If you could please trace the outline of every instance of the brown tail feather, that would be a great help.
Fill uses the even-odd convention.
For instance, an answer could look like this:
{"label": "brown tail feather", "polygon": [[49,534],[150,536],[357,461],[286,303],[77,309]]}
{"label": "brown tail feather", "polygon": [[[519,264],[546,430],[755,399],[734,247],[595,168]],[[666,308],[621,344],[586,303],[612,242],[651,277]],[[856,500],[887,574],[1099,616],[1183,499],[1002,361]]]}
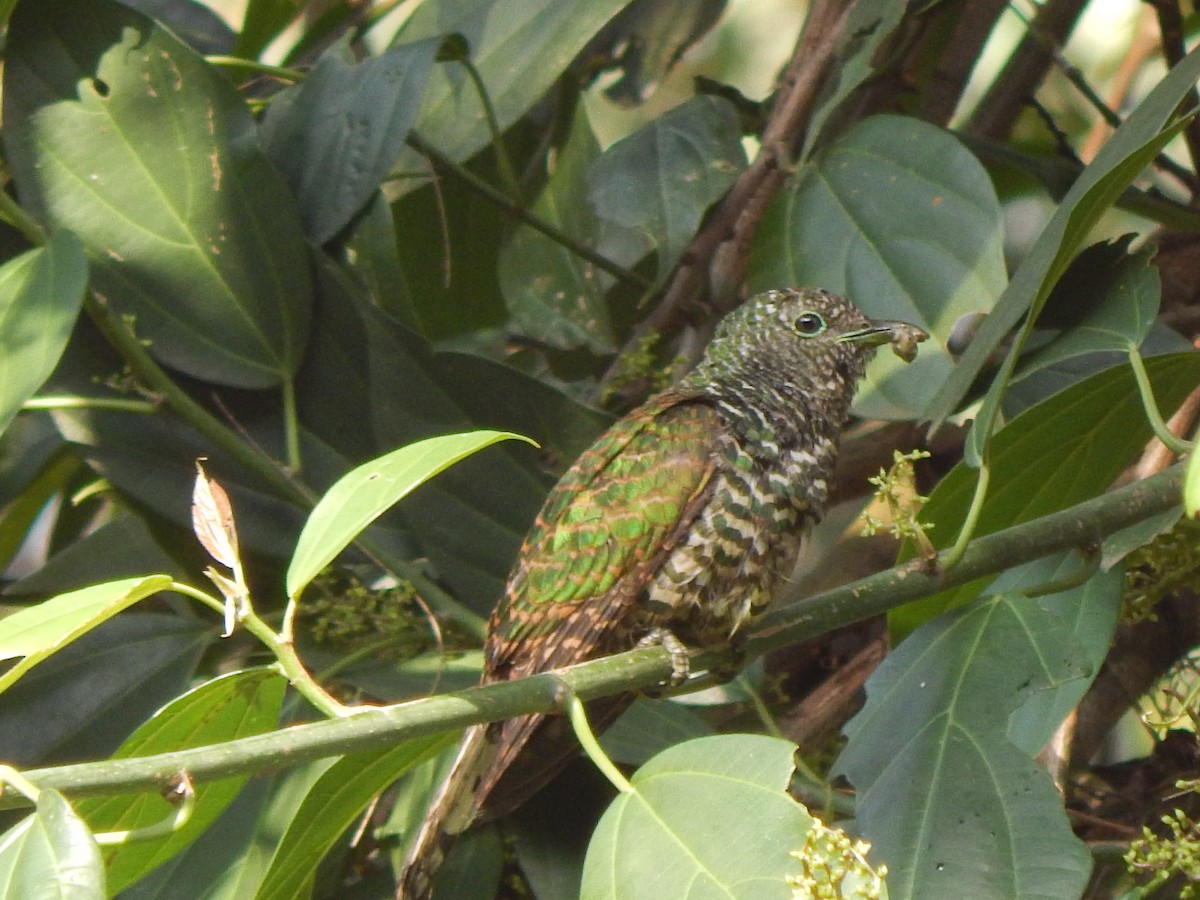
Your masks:
{"label": "brown tail feather", "polygon": [[435,796],[419,832],[410,846],[398,881],[397,900],[425,900],[431,895],[433,880],[456,835],[471,825],[476,813],[474,785],[490,764],[495,745],[488,739],[486,726],[480,725],[468,729],[449,772]]}

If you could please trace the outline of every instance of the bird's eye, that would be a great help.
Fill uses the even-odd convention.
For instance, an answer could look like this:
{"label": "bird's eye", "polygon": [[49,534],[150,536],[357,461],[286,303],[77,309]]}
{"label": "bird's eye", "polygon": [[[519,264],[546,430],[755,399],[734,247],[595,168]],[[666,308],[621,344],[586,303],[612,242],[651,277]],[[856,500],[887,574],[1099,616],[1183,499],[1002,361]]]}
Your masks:
{"label": "bird's eye", "polygon": [[806,312],[798,316],[794,323],[794,327],[798,333],[804,336],[814,336],[819,334],[826,329],[826,324],[823,318],[818,314],[814,312]]}

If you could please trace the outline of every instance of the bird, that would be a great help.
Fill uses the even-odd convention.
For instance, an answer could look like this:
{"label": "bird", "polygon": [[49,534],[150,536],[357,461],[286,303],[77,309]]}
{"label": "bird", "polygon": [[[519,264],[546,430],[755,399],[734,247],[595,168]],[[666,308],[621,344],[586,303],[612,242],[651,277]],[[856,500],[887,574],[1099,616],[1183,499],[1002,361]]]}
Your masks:
{"label": "bird", "polygon": [[[885,343],[908,362],[927,333],[909,323],[869,320],[850,300],[826,290],[790,288],[759,293],[724,316],[700,361],[686,377],[615,422],[570,466],[547,497],[520,550],[501,599],[488,622],[482,682],[502,682],[623,651],[651,638],[676,651],[729,645],[792,569],[806,531],[820,518],[829,493],[839,433],[848,418],[855,388],[876,348]],[[433,878],[455,836],[474,824],[503,816],[528,799],[566,765],[578,749],[565,717],[535,713],[467,729],[454,762],[409,847],[398,880],[397,898],[423,900],[431,895]],[[588,715],[599,729],[610,723],[635,699],[631,693],[589,702]]]}

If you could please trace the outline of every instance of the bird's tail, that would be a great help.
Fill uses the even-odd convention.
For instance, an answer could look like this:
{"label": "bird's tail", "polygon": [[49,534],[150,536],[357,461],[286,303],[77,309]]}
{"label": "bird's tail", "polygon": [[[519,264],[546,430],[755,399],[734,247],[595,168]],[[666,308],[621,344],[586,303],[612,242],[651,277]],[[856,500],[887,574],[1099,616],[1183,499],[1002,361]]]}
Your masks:
{"label": "bird's tail", "polygon": [[433,880],[456,836],[471,825],[477,814],[475,784],[488,766],[492,753],[493,743],[488,737],[486,724],[467,729],[452,767],[431,802],[423,824],[410,846],[398,880],[397,900],[427,900],[431,895]]}

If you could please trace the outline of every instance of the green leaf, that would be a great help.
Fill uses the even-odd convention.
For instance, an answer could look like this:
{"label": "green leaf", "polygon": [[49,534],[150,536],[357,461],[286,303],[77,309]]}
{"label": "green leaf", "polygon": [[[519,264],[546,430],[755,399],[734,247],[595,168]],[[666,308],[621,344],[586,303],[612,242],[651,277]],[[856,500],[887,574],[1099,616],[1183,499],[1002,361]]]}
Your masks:
{"label": "green leaf", "polygon": [[234,51],[236,55],[251,59],[256,58],[266,47],[298,14],[303,4],[302,0],[248,0]]}
{"label": "green leaf", "polygon": [[[666,277],[674,268],[708,208],[723,195],[746,164],[736,113],[726,100],[699,96],[670,110],[600,153],[583,107],[576,111],[570,136],[533,211],[583,245],[628,270],[653,251],[656,255],[656,278]],[[559,350],[586,347],[595,352],[610,352],[621,338],[608,294],[615,280],[570,250],[530,226],[522,226],[500,253],[498,276],[505,300],[519,329]]]}
{"label": "green leaf", "polygon": [[405,145],[406,138],[420,108],[425,85],[440,43],[437,38],[400,46],[350,66],[331,53],[324,54],[311,74],[299,85],[274,96],[262,127],[265,153],[286,178],[298,200],[306,234],[316,244],[323,244],[340,231],[367,203]]}
{"label": "green leaf", "polygon": [[623,106],[636,106],[650,96],[688,49],[705,36],[719,20],[727,5],[727,0],[697,0],[684,4],[654,0],[639,0],[631,3],[599,33],[584,53],[584,58],[612,58],[621,74],[619,79],[605,88],[605,96]]}
{"label": "green leaf", "polygon": [[255,123],[233,86],[203,59],[150,20],[110,0],[39,0],[20,4],[13,17],[4,76],[5,139],[20,199],[53,230],[68,228],[80,236],[89,260],[94,292],[116,312],[135,314],[137,333],[163,362],[190,375],[238,387],[261,388],[278,384],[296,368],[308,338],[311,292],[308,254],[295,205],[284,181],[259,150]]}
{"label": "green leaf", "polygon": [[[945,418],[958,406],[998,346],[1028,312],[1027,323],[1035,322],[1047,297],[1091,227],[1166,143],[1177,133],[1183,122],[1170,123],[1179,104],[1200,78],[1200,51],[1194,51],[1172,69],[1109,139],[1075,182],[1010,281],[1005,292],[938,393],[928,412],[936,422]],[[971,451],[976,461],[981,453],[983,437],[991,431],[991,423],[1014,360],[1011,354],[972,430]]]}
{"label": "green leaf", "polygon": [[[1028,409],[996,435],[991,452],[991,485],[975,533],[979,537],[1066,508],[1102,493],[1133,460],[1153,434],[1141,406],[1133,374],[1127,365],[1117,366],[1085,380]],[[961,461],[937,485],[921,512],[921,520],[935,524],[928,536],[939,549],[952,544],[964,520],[975,489],[977,473]],[[1193,352],[1151,358],[1145,361],[1161,409],[1175,409],[1200,381],[1200,354]],[[979,582],[928,597],[893,611],[888,619],[894,634],[903,635],[942,610],[958,606],[979,593]],[[912,548],[905,547],[904,558],[912,557]]]}
{"label": "green leaf", "polygon": [[950,133],[915,119],[889,115],[863,120],[804,167],[772,204],[752,253],[747,287],[756,291],[788,285],[819,285],[852,298],[869,316],[910,322],[927,330],[935,338],[922,346],[918,359],[908,366],[890,353],[881,353],[870,367],[855,407],[864,415],[879,418],[922,418],[954,364],[945,347],[955,323],[964,314],[989,310],[1004,289],[1003,218],[989,178],[977,160]]}
{"label": "green leaf", "polygon": [[785,877],[800,873],[799,861],[791,854],[801,848],[812,819],[785,791],[793,771],[794,745],[780,739],[744,734],[701,738],[675,746],[652,759],[630,778],[636,793],[621,794],[607,810],[592,837],[584,867],[582,899],[617,898],[725,897],[792,898]]}
{"label": "green leaf", "polygon": [[3,618],[3,631],[0,635],[0,660],[20,657],[21,661],[0,675],[0,692],[8,688],[30,669],[99,624],[135,603],[169,587],[173,579],[165,575],[153,575],[91,586],[56,597]]}
{"label": "green leaf", "polygon": [[[1054,340],[1022,360],[1021,369],[1013,381],[1072,357],[1099,351],[1125,351],[1139,347],[1149,334],[1158,311],[1160,296],[1159,270],[1150,264],[1154,251],[1150,246],[1128,256],[1124,251],[1132,235],[1117,242],[1095,245],[1080,254],[1058,283],[1046,306],[1041,323],[1065,329]],[[1056,321],[1046,321],[1054,312]]]}
{"label": "green leaf", "polygon": [[6,262],[0,269],[0,432],[4,431],[23,403],[33,395],[52,372],[61,355],[77,319],[87,279],[87,264],[78,239],[67,231],[52,237],[45,246],[31,250]]}
{"label": "green leaf", "polygon": [[393,451],[356,468],[341,478],[321,499],[311,513],[302,531],[286,577],[287,595],[294,599],[309,582],[347,547],[372,522],[393,505],[423,483],[460,460],[486,447],[503,440],[522,440],[533,443],[530,439],[508,432],[479,431],[431,438]]}
{"label": "green leaf", "polygon": [[[51,499],[65,489],[70,479],[80,471],[81,463],[77,456],[61,447],[46,463],[42,469],[25,485],[25,489],[9,503],[0,502],[0,571],[6,570]],[[73,587],[87,580],[108,577],[104,575],[93,575],[76,583]],[[12,584],[5,588],[6,593],[13,593]],[[137,571],[143,572],[147,566],[143,564]]]}
{"label": "green leaf", "polygon": [[[644,236],[657,250],[660,276],[674,269],[708,208],[728,190],[746,164],[737,114],[730,102],[715,97],[697,96],[671,109],[607,148],[586,170],[588,208],[599,218]],[[613,255],[612,260],[628,267],[637,262],[639,257]]]}
{"label": "green leaf", "polygon": [[[529,434],[546,449],[542,460],[526,446],[503,446],[465,460],[421,488],[380,521],[394,528],[409,557],[424,556],[464,602],[486,616],[500,593],[514,557],[552,481],[545,469],[565,465],[587,447],[611,420],[532,377],[495,361],[468,354],[433,352],[428,342],[388,317],[323,268],[315,341],[297,382],[302,420],[312,434],[343,459],[326,483],[331,483],[353,464],[433,435],[481,428]],[[306,461],[315,455],[306,448]]]}
{"label": "green leaf", "polygon": [[[585,347],[600,354],[615,349],[617,338],[605,299],[613,277],[599,271],[558,242],[527,225],[518,228],[501,250],[497,264],[497,279],[515,328],[558,350]],[[652,250],[648,240],[614,227],[605,228],[604,223],[587,213],[586,172],[600,151],[583,106],[575,113],[567,140],[558,154],[550,178],[531,209],[536,216],[589,247],[612,257],[614,248],[621,245],[623,259],[639,259]]]}
{"label": "green leaf", "polygon": [[52,790],[44,790],[39,794],[36,811],[0,837],[0,894],[7,898],[42,898],[60,900],[104,900],[107,896],[103,866],[98,847],[91,833],[59,792]]}
{"label": "green leaf", "polygon": [[[420,5],[397,36],[396,43],[402,45],[456,33],[465,38],[471,58],[485,86],[502,132],[541,99],[599,29],[627,4],[630,0],[524,0],[520,4],[502,0],[441,0]],[[457,161],[466,161],[492,140],[477,90],[461,64],[449,63],[437,67],[430,77],[416,130],[442,153]],[[402,156],[394,168],[399,172],[424,172],[429,167],[423,157],[411,150]],[[418,186],[415,178],[398,183],[399,190]]]}
{"label": "green leaf", "polygon": [[[113,759],[172,752],[264,733],[276,727],[287,681],[270,667],[229,673],[204,683],[172,701],[132,734],[113,755]],[[234,799],[248,778],[241,776],[195,785],[195,806],[190,818],[173,834],[160,838],[130,842],[104,850],[110,892],[119,891],[146,874],[196,839]],[[95,832],[142,828],[171,817],[175,809],[155,791],[140,794],[84,799],[77,804],[78,812]]]}
{"label": "green leaf", "polygon": [[403,774],[456,742],[459,733],[453,732],[404,741],[399,746],[349,755],[325,770],[311,786],[279,844],[254,900],[284,900],[307,895],[318,864],[337,839],[357,818],[370,800]]}
{"label": "green leaf", "polygon": [[[1066,718],[1083,697],[1101,668],[1109,651],[1118,620],[1124,592],[1124,567],[1117,566],[1106,571],[1098,572],[1078,587],[1038,598],[1040,606],[1057,616],[1069,629],[1088,666],[1086,677],[1070,680],[1051,689],[1035,692],[1015,711],[1009,723],[1008,737],[1013,744],[1031,757],[1042,751]],[[1037,589],[1056,580],[1074,576],[1090,563],[1077,553],[1069,553],[1032,562],[1005,572],[987,587],[988,594]]]}
{"label": "green leaf", "polygon": [[857,790],[856,821],[888,869],[888,888],[892,898],[940,899],[1078,898],[1086,884],[1092,862],[1086,846],[1073,835],[1055,787],[1045,771],[1008,741],[1010,714],[1036,690],[1055,687],[1090,672],[1088,656],[1062,620],[1036,600],[1005,593],[937,618],[902,642],[867,681],[868,703],[845,729],[849,741],[833,771],[847,777]]}

